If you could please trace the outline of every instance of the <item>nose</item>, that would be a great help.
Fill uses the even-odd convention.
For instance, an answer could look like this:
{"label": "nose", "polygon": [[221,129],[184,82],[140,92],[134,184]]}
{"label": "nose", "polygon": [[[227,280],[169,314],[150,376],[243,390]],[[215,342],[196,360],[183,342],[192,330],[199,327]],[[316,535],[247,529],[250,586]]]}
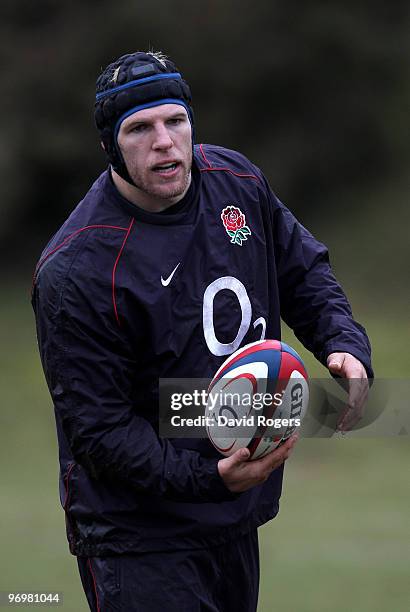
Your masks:
{"label": "nose", "polygon": [[152,145],[154,150],[158,150],[167,149],[171,148],[173,145],[173,141],[167,128],[167,126],[161,123],[156,125],[155,127],[154,140]]}

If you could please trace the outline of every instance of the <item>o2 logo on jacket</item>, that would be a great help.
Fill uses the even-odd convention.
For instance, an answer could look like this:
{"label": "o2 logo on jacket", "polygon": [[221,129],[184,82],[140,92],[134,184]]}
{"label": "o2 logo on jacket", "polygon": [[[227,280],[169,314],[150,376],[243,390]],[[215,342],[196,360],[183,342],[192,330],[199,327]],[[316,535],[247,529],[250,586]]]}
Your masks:
{"label": "o2 logo on jacket", "polygon": [[[238,349],[251,324],[252,316],[252,308],[250,300],[245,287],[239,280],[231,276],[226,276],[215,280],[205,290],[203,301],[203,326],[205,341],[211,353],[216,356],[229,355]],[[215,334],[214,321],[214,301],[217,294],[223,290],[230,290],[237,296],[241,310],[241,322],[235,338],[229,343],[223,343],[219,342]],[[260,325],[262,328],[260,340],[265,340],[266,325],[266,321],[264,317],[260,317],[253,322],[253,329]]]}

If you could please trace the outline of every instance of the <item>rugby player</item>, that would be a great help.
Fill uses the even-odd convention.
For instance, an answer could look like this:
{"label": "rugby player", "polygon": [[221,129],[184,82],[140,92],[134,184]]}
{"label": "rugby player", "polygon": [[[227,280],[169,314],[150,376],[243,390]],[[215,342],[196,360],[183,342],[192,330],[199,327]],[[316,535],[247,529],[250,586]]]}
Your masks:
{"label": "rugby player", "polygon": [[221,458],[207,439],[167,440],[158,436],[158,382],[160,378],[211,378],[226,357],[243,345],[265,338],[281,339],[281,318],[292,328],[299,339],[335,375],[364,381],[350,394],[348,406],[339,423],[340,430],[349,429],[361,415],[367,391],[367,377],[372,375],[369,342],[363,327],[354,320],[346,296],[332,273],[326,247],[315,239],[274,194],[262,172],[242,154],[219,146],[194,143],[194,119],[190,89],[173,62],[160,53],[135,52],[118,58],[98,77],[94,119],[110,164],[46,246],[36,269],[33,296],[41,358],[55,408],[60,460],[60,499],[65,512],[69,550],[77,557],[81,579],[91,610],[253,612],[257,607],[259,572],[257,528],[277,515],[282,484],[283,466],[295,443],[295,436],[270,454],[256,461],[248,461],[249,450],[243,448],[228,458]]}

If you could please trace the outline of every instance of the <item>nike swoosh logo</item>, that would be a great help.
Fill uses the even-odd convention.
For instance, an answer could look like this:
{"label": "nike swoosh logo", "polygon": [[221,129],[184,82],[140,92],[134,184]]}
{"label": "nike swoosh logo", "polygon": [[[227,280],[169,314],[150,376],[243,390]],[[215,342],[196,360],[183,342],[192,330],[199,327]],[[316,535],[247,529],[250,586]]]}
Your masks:
{"label": "nike swoosh logo", "polygon": [[180,264],[180,262],[179,262],[169,276],[165,280],[161,275],[161,282],[164,287],[168,286],[172,279],[176,271]]}

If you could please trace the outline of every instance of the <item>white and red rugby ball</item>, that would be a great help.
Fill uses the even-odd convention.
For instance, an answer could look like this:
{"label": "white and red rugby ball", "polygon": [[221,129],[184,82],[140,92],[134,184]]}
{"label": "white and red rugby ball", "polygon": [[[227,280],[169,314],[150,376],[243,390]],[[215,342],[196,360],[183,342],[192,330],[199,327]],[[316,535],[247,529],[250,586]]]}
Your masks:
{"label": "white and red rugby ball", "polygon": [[275,340],[263,340],[246,345],[228,357],[217,371],[208,388],[208,403],[206,409],[206,416],[211,417],[212,424],[207,426],[208,437],[217,450],[224,456],[230,456],[243,446],[250,449],[250,459],[257,459],[272,451],[285,439],[298,429],[307,409],[309,398],[308,376],[302,360],[295,350],[283,342]]}

